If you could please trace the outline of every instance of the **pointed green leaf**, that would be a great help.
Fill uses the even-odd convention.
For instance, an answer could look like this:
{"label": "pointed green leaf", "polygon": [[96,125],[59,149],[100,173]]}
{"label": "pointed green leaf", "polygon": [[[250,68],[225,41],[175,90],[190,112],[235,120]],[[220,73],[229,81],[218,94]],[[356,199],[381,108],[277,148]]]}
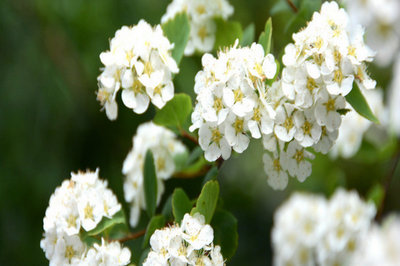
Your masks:
{"label": "pointed green leaf", "polygon": [[186,94],[182,93],[177,93],[179,94],[175,94],[174,98],[165,105],[161,110],[157,110],[157,112],[153,120],[153,122],[159,125],[167,127],[178,128],[178,129],[182,128],[189,123],[188,118],[190,117],[192,110],[192,102],[190,96]]}
{"label": "pointed green leaf", "polygon": [[143,249],[147,247],[149,243],[149,241],[152,235],[156,230],[164,227],[165,223],[165,217],[162,215],[158,215],[152,217],[146,229],[146,232],[143,241],[142,247]]}
{"label": "pointed green leaf", "polygon": [[179,13],[172,19],[161,25],[162,28],[165,35],[169,40],[169,41],[175,45],[172,51],[172,56],[175,60],[178,66],[180,62],[184,53],[185,48],[189,38],[190,32],[190,26],[188,18],[186,13]]}
{"label": "pointed green leaf", "polygon": [[235,254],[238,244],[237,219],[229,212],[225,210],[217,210],[214,215],[211,225],[214,230],[214,244],[221,245],[221,252],[224,258],[229,259]]}
{"label": "pointed green leaf", "polygon": [[240,40],[240,44],[242,47],[251,45],[254,41],[255,35],[255,27],[254,23],[251,23],[244,29],[241,41]]}
{"label": "pointed green leaf", "polygon": [[163,209],[162,207],[162,212],[161,212],[164,217],[165,217],[167,221],[172,220],[173,220],[172,203],[172,195],[171,193],[164,204]]}
{"label": "pointed green leaf", "polygon": [[172,208],[176,223],[180,223],[183,218],[185,214],[190,212],[192,208],[192,204],[189,198],[182,188],[178,188],[174,190],[172,198]]}
{"label": "pointed green leaf", "polygon": [[221,18],[216,18],[215,20],[217,29],[216,30],[216,37],[214,47],[215,50],[218,50],[224,47],[226,47],[234,44],[237,38],[238,40],[242,39],[242,34],[243,34],[241,25],[239,22],[231,21],[227,21]]}
{"label": "pointed green leaf", "polygon": [[265,54],[266,54],[270,53],[271,49],[272,35],[272,20],[270,17],[266,22],[264,31],[260,34],[259,38],[258,43],[262,45],[264,49]]}
{"label": "pointed green leaf", "polygon": [[196,207],[192,209],[191,214],[192,215],[197,212],[201,214],[205,217],[205,221],[208,225],[210,223],[216,208],[218,200],[219,194],[219,185],[217,181],[209,181],[204,185],[199,197],[196,203]]}
{"label": "pointed green leaf", "polygon": [[144,188],[145,196],[146,210],[149,216],[150,217],[154,216],[156,207],[157,193],[157,180],[154,161],[153,155],[150,149],[146,153],[144,168]]}
{"label": "pointed green leaf", "polygon": [[379,121],[373,113],[370,108],[366,100],[357,84],[357,82],[353,82],[353,87],[349,94],[346,95],[346,99],[350,104],[360,115],[377,124],[379,124]]}
{"label": "pointed green leaf", "polygon": [[83,230],[82,237],[83,239],[87,237],[88,236],[93,236],[97,235],[114,226],[115,225],[119,224],[123,224],[126,222],[124,212],[121,210],[115,214],[111,219],[106,217],[103,217],[99,224],[93,229],[87,232]]}

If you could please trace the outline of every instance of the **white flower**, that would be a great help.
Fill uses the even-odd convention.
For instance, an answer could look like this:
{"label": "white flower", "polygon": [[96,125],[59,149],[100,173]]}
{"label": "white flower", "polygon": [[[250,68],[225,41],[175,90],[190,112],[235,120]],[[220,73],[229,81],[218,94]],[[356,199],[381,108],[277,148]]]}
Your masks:
{"label": "white flower", "polygon": [[314,112],[313,110],[307,110],[303,112],[296,111],[294,115],[294,122],[297,129],[296,130],[295,138],[301,146],[305,147],[309,147],[317,143],[320,139],[322,131],[320,126],[318,124],[315,119]]}
{"label": "white flower", "polygon": [[264,165],[264,169],[267,175],[268,184],[274,189],[277,190],[282,190],[286,188],[288,181],[286,153],[285,155],[282,151],[279,157],[276,152],[273,154],[273,158],[267,153],[264,154],[263,159]]}
{"label": "white flower", "polygon": [[199,130],[199,144],[201,148],[205,151],[205,159],[209,161],[214,161],[221,157],[226,160],[230,157],[231,153],[231,147],[224,136],[224,129],[222,126],[218,126],[213,123],[208,123],[202,125]]}
{"label": "white flower", "polygon": [[209,224],[205,224],[204,216],[198,213],[195,213],[192,218],[189,214],[185,214],[181,224],[181,228],[183,232],[183,238],[191,245],[192,245],[195,250],[199,250],[212,243],[214,237],[213,230]]}
{"label": "white flower", "polygon": [[128,248],[124,247],[124,249],[119,242],[113,242],[107,243],[102,237],[101,245],[95,243],[93,247],[88,251],[85,259],[88,265],[100,265],[105,266],[120,265],[120,266],[124,265],[128,265],[130,261],[131,253]]}
{"label": "white flower", "polygon": [[283,105],[278,107],[276,113],[274,132],[279,139],[285,142],[288,142],[292,140],[296,132],[296,128],[294,122],[293,113],[294,109],[293,105],[287,103]]}
{"label": "white flower", "polygon": [[173,98],[174,92],[174,87],[172,81],[172,74],[180,71],[171,55],[173,46],[163,34],[160,24],[153,28],[142,19],[138,24],[132,27],[123,27],[116,32],[115,36],[110,43],[110,50],[106,52],[101,53],[100,58],[105,67],[102,74],[98,77],[99,85],[99,89],[97,97],[101,104],[105,107],[107,115],[110,120],[116,119],[117,115],[117,105],[115,100],[117,92],[122,88],[122,99],[124,104],[138,114],[144,113],[147,109],[150,101],[159,108],[162,108],[167,102]]}
{"label": "white flower", "polygon": [[311,175],[312,167],[311,163],[306,159],[314,159],[315,156],[311,153],[307,151],[301,146],[297,143],[293,141],[289,143],[287,150],[287,165],[288,171],[291,176],[296,176],[299,181],[302,182],[309,176]]}
{"label": "white flower", "polygon": [[325,91],[321,91],[319,95],[319,99],[316,104],[315,111],[315,116],[317,121],[319,125],[324,126],[330,131],[338,129],[341,123],[341,117],[337,110],[345,108],[345,101],[344,97],[340,95],[336,96],[331,96]]}

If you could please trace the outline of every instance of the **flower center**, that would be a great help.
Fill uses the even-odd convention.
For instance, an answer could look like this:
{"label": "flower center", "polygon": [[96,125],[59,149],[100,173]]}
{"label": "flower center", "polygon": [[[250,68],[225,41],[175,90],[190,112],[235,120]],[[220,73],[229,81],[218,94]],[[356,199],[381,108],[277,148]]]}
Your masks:
{"label": "flower center", "polygon": [[87,203],[85,208],[84,211],[84,215],[85,219],[89,219],[94,220],[93,213],[93,207],[88,203]]}
{"label": "flower center", "polygon": [[236,134],[243,132],[243,121],[244,123],[243,119],[236,119],[234,125],[234,129],[235,127]]}
{"label": "flower center", "polygon": [[217,97],[214,100],[213,108],[215,109],[217,114],[218,114],[221,109],[223,108],[222,99]]}
{"label": "flower center", "polygon": [[326,107],[327,112],[331,111],[335,111],[336,110],[335,107],[335,99],[331,98],[324,104]]}
{"label": "flower center", "polygon": [[304,153],[303,150],[300,150],[296,151],[296,152],[293,158],[298,162],[296,163],[301,163],[299,162],[303,161],[304,157]]}
{"label": "flower center", "polygon": [[220,141],[222,137],[222,136],[219,130],[218,129],[214,129],[213,131],[212,129],[212,141],[218,144],[219,146]]}
{"label": "flower center", "polygon": [[240,89],[236,89],[235,91],[234,89],[234,96],[235,102],[239,102],[243,100],[244,96],[242,91]]}

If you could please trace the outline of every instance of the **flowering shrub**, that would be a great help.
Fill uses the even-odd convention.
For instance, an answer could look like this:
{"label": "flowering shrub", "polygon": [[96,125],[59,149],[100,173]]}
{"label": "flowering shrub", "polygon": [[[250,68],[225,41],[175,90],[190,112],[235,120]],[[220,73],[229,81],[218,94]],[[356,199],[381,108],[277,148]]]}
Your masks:
{"label": "flowering shrub", "polygon": [[[126,265],[131,262],[147,265],[226,265],[235,253],[238,245],[237,220],[224,206],[220,196],[219,171],[222,164],[236,153],[243,154],[252,142],[259,140],[263,148],[262,160],[268,184],[275,190],[285,190],[290,176],[303,183],[312,173],[312,161],[318,153],[347,157],[354,156],[361,145],[363,134],[381,120],[387,134],[398,125],[390,122],[396,114],[396,104],[392,104],[387,118],[382,94],[367,69],[376,54],[364,41],[364,29],[360,24],[371,26],[373,22],[365,22],[334,2],[324,2],[292,35],[293,42],[286,45],[282,52],[274,51],[272,20],[267,20],[264,30],[256,41],[251,27],[242,30],[240,23],[228,20],[234,10],[227,0],[210,1],[172,0],[158,26],[152,26],[141,19],[137,25],[119,28],[110,42],[110,50],[99,54],[103,67],[99,76],[97,96],[109,120],[117,119],[117,94],[120,89],[122,102],[137,115],[148,111],[155,114],[152,120],[139,125],[133,139],[133,146],[122,165],[124,198],[127,204],[120,204],[116,197],[98,177],[98,172],[77,172],[52,194],[43,222],[44,234],[40,244],[51,265]],[[272,233],[274,265],[357,265],[361,260],[365,266],[386,259],[379,256],[390,248],[382,246],[380,253],[374,257],[369,239],[384,242],[388,230],[398,234],[397,221],[392,229],[382,229],[372,221],[376,214],[380,217],[387,187],[377,186],[371,199],[377,203],[363,201],[355,191],[336,190],[331,199],[304,193],[296,193],[276,211]],[[187,93],[175,93],[174,77],[178,75],[182,56],[201,54],[201,68],[194,77],[195,103]],[[204,177],[200,194],[188,193],[178,186],[169,196],[165,188],[170,179]],[[294,22],[312,9],[306,1],[299,9],[289,0],[284,3],[295,11]],[[130,245],[124,248],[121,243],[142,238],[142,246]],[[391,92],[398,98],[397,78]],[[346,1],[350,10],[361,3]],[[385,22],[395,27],[393,20],[388,18]],[[370,19],[382,19],[379,14]],[[388,265],[396,260],[388,258]]]}

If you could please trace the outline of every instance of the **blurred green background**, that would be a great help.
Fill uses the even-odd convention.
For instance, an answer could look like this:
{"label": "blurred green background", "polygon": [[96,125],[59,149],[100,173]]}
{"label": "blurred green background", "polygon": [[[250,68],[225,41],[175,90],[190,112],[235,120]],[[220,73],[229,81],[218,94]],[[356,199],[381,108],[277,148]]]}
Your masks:
{"label": "blurred green background", "polygon": [[[169,2],[165,0],[49,0],[1,0],[0,5],[0,74],[0,265],[44,265],[48,263],[39,245],[42,234],[42,221],[50,196],[63,180],[69,178],[71,171],[100,168],[100,175],[109,180],[110,186],[122,201],[122,163],[132,145],[132,138],[138,125],[153,118],[154,108],[140,116],[135,114],[121,104],[120,98],[118,121],[110,122],[96,100],[97,78],[101,64],[99,58],[100,52],[109,49],[108,41],[122,25],[132,25],[143,19],[154,25],[158,23]],[[254,142],[244,155],[235,156],[223,165],[220,179],[224,205],[238,217],[239,233],[239,249],[229,265],[269,265],[271,261],[270,232],[273,221],[273,211],[294,190],[304,190],[330,194],[339,185],[357,189],[366,196],[371,187],[382,180],[388,171],[395,144],[383,145],[387,150],[377,148],[367,143],[353,159],[332,161],[326,156],[318,156],[313,163],[313,175],[301,184],[294,180],[290,180],[288,189],[283,192],[275,192],[267,184],[262,164],[262,149],[259,142]],[[256,37],[262,30],[275,1],[259,0],[230,0],[236,11],[232,18],[241,22],[245,26],[252,22],[256,24]],[[187,92],[193,96],[193,79],[200,66],[200,56],[183,59],[180,73],[175,82],[177,91]],[[274,56],[280,56],[283,47],[290,39],[290,34],[284,32],[285,24],[292,16],[291,12],[285,12],[273,19]],[[389,190],[385,211],[400,210],[400,179],[398,170]],[[380,70],[376,79],[385,85],[390,78],[390,71]],[[171,180],[167,186],[171,190],[177,186],[189,181]],[[195,197],[198,189],[189,194]]]}

